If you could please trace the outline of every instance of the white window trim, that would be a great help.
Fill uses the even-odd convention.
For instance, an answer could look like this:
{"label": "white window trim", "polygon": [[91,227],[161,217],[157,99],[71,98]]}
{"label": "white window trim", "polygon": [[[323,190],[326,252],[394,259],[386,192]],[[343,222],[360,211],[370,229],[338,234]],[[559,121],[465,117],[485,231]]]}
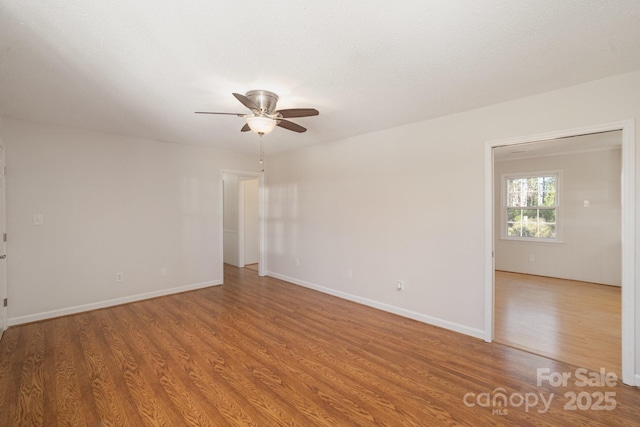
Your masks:
{"label": "white window trim", "polygon": [[[563,243],[562,238],[562,223],[561,206],[562,192],[563,170],[545,170],[541,171],[535,171],[508,173],[501,174],[501,187],[500,196],[501,200],[500,229],[500,239],[504,241],[550,244],[554,244]],[[548,238],[520,237],[507,236],[506,224],[507,220],[507,204],[506,183],[508,179],[521,178],[537,177],[540,176],[556,176],[556,195],[555,199],[556,205],[556,237],[552,239]]]}

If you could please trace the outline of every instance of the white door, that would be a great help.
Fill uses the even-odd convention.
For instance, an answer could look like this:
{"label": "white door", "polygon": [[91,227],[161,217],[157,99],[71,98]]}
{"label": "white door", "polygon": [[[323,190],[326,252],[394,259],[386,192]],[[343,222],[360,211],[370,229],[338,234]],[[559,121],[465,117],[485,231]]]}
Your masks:
{"label": "white door", "polygon": [[5,149],[0,144],[0,338],[7,327],[7,312],[6,301],[7,295],[6,252],[6,219],[5,196]]}

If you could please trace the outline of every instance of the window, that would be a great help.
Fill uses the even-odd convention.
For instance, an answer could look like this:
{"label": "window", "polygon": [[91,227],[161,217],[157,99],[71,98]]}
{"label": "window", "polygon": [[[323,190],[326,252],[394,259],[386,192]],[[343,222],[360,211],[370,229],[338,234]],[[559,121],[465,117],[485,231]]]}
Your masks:
{"label": "window", "polygon": [[506,219],[503,230],[503,237],[507,239],[520,240],[557,241],[558,197],[558,172],[552,173],[533,173],[526,175],[513,175],[505,177],[504,185],[505,215]]}

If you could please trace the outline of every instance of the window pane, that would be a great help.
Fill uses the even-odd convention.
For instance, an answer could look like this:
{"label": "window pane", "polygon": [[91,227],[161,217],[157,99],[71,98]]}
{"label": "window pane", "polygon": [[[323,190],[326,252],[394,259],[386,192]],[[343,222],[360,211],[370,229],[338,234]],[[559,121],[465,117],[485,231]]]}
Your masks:
{"label": "window pane", "polygon": [[521,225],[520,221],[515,223],[508,223],[507,226],[508,226],[507,231],[507,236],[512,237],[520,237],[521,235]]}
{"label": "window pane", "polygon": [[521,220],[522,214],[522,210],[518,208],[510,208],[508,209],[507,210],[507,221],[510,222],[516,222]]}
{"label": "window pane", "polygon": [[540,238],[555,239],[556,237],[556,224],[541,224],[540,231]]}
{"label": "window pane", "polygon": [[543,201],[542,206],[555,206],[555,193],[556,181],[555,177],[543,177],[541,188],[542,198]]}
{"label": "window pane", "polygon": [[520,179],[509,179],[508,182],[508,192],[511,193],[516,193],[521,191],[521,188],[524,182],[524,180]]}
{"label": "window pane", "polygon": [[554,209],[541,209],[539,210],[540,220],[541,222],[550,223],[555,223],[556,221],[556,210]]}
{"label": "window pane", "polygon": [[534,209],[527,209],[522,211],[522,221],[525,223],[534,222],[532,223],[537,223],[538,221],[538,210]]}
{"label": "window pane", "polygon": [[538,237],[538,225],[537,221],[532,221],[530,222],[523,222],[522,225],[522,234],[521,232],[522,237]]}
{"label": "window pane", "polygon": [[537,191],[535,192],[529,192],[527,193],[526,206],[538,206],[539,204],[540,199],[539,195],[540,195]]}
{"label": "window pane", "polygon": [[520,192],[512,192],[514,193],[509,193],[507,202],[509,207],[510,206],[526,206],[526,193]]}
{"label": "window pane", "polygon": [[517,178],[508,180],[508,200],[507,202],[508,206],[526,206],[527,190],[527,184],[526,179]]}
{"label": "window pane", "polygon": [[512,207],[521,206],[523,202],[521,202],[518,194],[514,193],[510,193],[508,196],[507,205]]}
{"label": "window pane", "polygon": [[544,177],[513,178],[507,180],[507,206],[517,207],[518,206],[524,207],[545,206],[555,206],[555,197],[556,177],[552,176],[542,176]]}

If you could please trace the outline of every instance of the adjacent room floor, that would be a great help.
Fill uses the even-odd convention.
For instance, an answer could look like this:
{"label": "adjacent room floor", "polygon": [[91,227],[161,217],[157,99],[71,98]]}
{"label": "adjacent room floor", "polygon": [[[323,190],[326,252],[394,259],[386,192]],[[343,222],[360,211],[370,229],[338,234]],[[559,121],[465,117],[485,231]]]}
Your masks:
{"label": "adjacent room floor", "polygon": [[621,376],[621,288],[590,283],[500,271],[496,271],[495,280],[495,338],[497,342],[597,371],[601,368]]}
{"label": "adjacent room floor", "polygon": [[248,264],[244,266],[244,268],[249,269],[254,271],[258,271],[259,269],[259,264],[257,263],[253,263],[255,264]]}

